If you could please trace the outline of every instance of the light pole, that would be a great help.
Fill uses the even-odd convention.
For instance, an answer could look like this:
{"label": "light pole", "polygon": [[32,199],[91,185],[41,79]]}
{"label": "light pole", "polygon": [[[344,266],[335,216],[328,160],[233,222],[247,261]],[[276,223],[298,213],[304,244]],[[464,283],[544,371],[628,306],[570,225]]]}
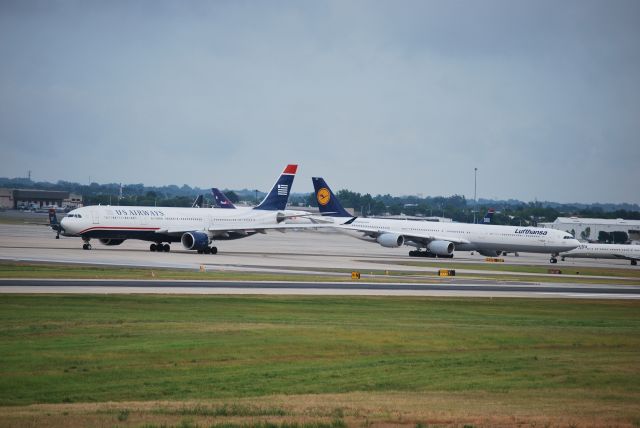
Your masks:
{"label": "light pole", "polygon": [[476,224],[477,203],[477,172],[478,168],[476,166],[474,169],[474,217],[474,224]]}

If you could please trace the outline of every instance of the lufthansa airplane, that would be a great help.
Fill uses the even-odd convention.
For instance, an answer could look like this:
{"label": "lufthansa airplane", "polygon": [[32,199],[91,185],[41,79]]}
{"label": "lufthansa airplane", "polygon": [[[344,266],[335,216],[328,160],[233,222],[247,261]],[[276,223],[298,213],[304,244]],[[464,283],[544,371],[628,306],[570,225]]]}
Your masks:
{"label": "lufthansa airplane", "polygon": [[467,251],[477,251],[484,256],[493,257],[505,252],[527,252],[551,254],[550,263],[557,263],[557,257],[560,253],[576,248],[580,244],[571,234],[554,229],[458,223],[447,223],[407,220],[360,218],[351,216],[342,206],[324,180],[318,177],[312,179],[320,211],[323,216],[329,216],[337,228],[361,239],[377,243],[385,247],[395,248],[404,245],[414,246],[418,249],[409,252],[409,256],[436,257],[453,257],[454,250]]}
{"label": "lufthansa airplane", "polygon": [[241,210],[210,208],[191,208],[128,206],[89,206],[72,210],[58,225],[55,212],[50,212],[51,227],[63,236],[81,237],[84,242],[83,249],[91,250],[90,239],[97,239],[103,244],[108,246],[119,245],[128,239],[134,239],[150,241],[150,251],[169,251],[171,242],[181,242],[184,248],[207,254],[217,254],[217,247],[210,244],[217,240],[229,240],[242,238],[273,229],[283,230],[302,226],[282,224],[286,218],[309,214],[296,211],[284,211],[298,165],[288,165],[264,200],[253,209]]}
{"label": "lufthansa airplane", "polygon": [[565,258],[583,258],[606,259],[617,259],[630,260],[630,264],[635,266],[640,258],[640,245],[601,244],[581,243],[577,248],[560,254],[561,260],[565,262]]}

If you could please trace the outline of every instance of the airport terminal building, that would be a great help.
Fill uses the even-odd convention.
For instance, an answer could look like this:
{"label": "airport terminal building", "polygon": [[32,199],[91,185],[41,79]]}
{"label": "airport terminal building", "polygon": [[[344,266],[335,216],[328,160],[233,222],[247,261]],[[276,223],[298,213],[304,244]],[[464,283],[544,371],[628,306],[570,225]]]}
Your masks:
{"label": "airport terminal building", "polygon": [[67,209],[73,209],[83,206],[82,200],[82,196],[65,191],[33,190],[35,189],[10,189],[2,188],[0,191],[0,208],[7,209],[40,209],[52,207]]}
{"label": "airport terminal building", "polygon": [[551,228],[566,231],[573,234],[578,239],[584,241],[597,241],[602,232],[609,234],[616,232],[623,232],[627,234],[630,241],[640,241],[640,220],[608,219],[589,218],[567,217],[558,217],[554,222],[548,223],[539,223],[539,227]]}

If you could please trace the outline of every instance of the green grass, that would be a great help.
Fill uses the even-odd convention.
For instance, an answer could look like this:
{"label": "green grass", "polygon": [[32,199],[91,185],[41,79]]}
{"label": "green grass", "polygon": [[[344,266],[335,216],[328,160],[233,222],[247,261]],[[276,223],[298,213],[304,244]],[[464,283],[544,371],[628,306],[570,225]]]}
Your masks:
{"label": "green grass", "polygon": [[[0,297],[0,405],[121,401],[229,399],[236,397],[258,397],[276,394],[328,394],[356,392],[493,393],[515,398],[523,395],[595,397],[604,404],[635,405],[640,396],[640,303],[631,301],[566,301],[546,300],[308,297],[158,296],[32,296],[4,295]],[[244,413],[255,411],[249,407],[224,410]]]}

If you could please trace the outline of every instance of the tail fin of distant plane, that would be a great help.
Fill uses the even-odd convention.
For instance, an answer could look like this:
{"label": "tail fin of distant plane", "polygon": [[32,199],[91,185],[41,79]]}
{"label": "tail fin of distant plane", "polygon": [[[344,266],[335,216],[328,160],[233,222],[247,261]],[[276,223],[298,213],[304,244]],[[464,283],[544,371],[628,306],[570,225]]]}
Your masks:
{"label": "tail fin of distant plane", "polygon": [[217,188],[211,188],[212,192],[216,206],[216,207],[221,208],[235,209],[236,208],[232,202],[228,199],[226,195]]}
{"label": "tail fin of distant plane", "polygon": [[48,212],[49,216],[49,223],[52,229],[57,231],[59,227],[59,223],[57,218],[56,211],[54,208],[50,208]]}
{"label": "tail fin of distant plane", "polygon": [[49,224],[51,228],[55,231],[56,231],[56,239],[59,239],[60,235],[61,232],[65,232],[62,226],[58,221],[55,208],[50,208],[48,214],[49,212]]}
{"label": "tail fin of distant plane", "polygon": [[483,224],[491,224],[491,221],[495,211],[493,208],[489,208],[484,218],[483,219]]}
{"label": "tail fin of distant plane", "polygon": [[195,200],[192,205],[192,208],[201,208],[203,205],[203,200],[204,196],[202,195],[198,195],[198,196]]}
{"label": "tail fin of distant plane", "polygon": [[313,177],[312,179],[314,187],[316,199],[317,200],[320,212],[323,216],[344,217],[353,217],[350,213],[345,210],[333,193],[323,178],[319,177]]}
{"label": "tail fin of distant plane", "polygon": [[278,179],[271,190],[260,204],[253,209],[264,210],[274,211],[285,210],[288,200],[291,188],[297,169],[297,165],[290,164],[286,166],[283,172]]}

